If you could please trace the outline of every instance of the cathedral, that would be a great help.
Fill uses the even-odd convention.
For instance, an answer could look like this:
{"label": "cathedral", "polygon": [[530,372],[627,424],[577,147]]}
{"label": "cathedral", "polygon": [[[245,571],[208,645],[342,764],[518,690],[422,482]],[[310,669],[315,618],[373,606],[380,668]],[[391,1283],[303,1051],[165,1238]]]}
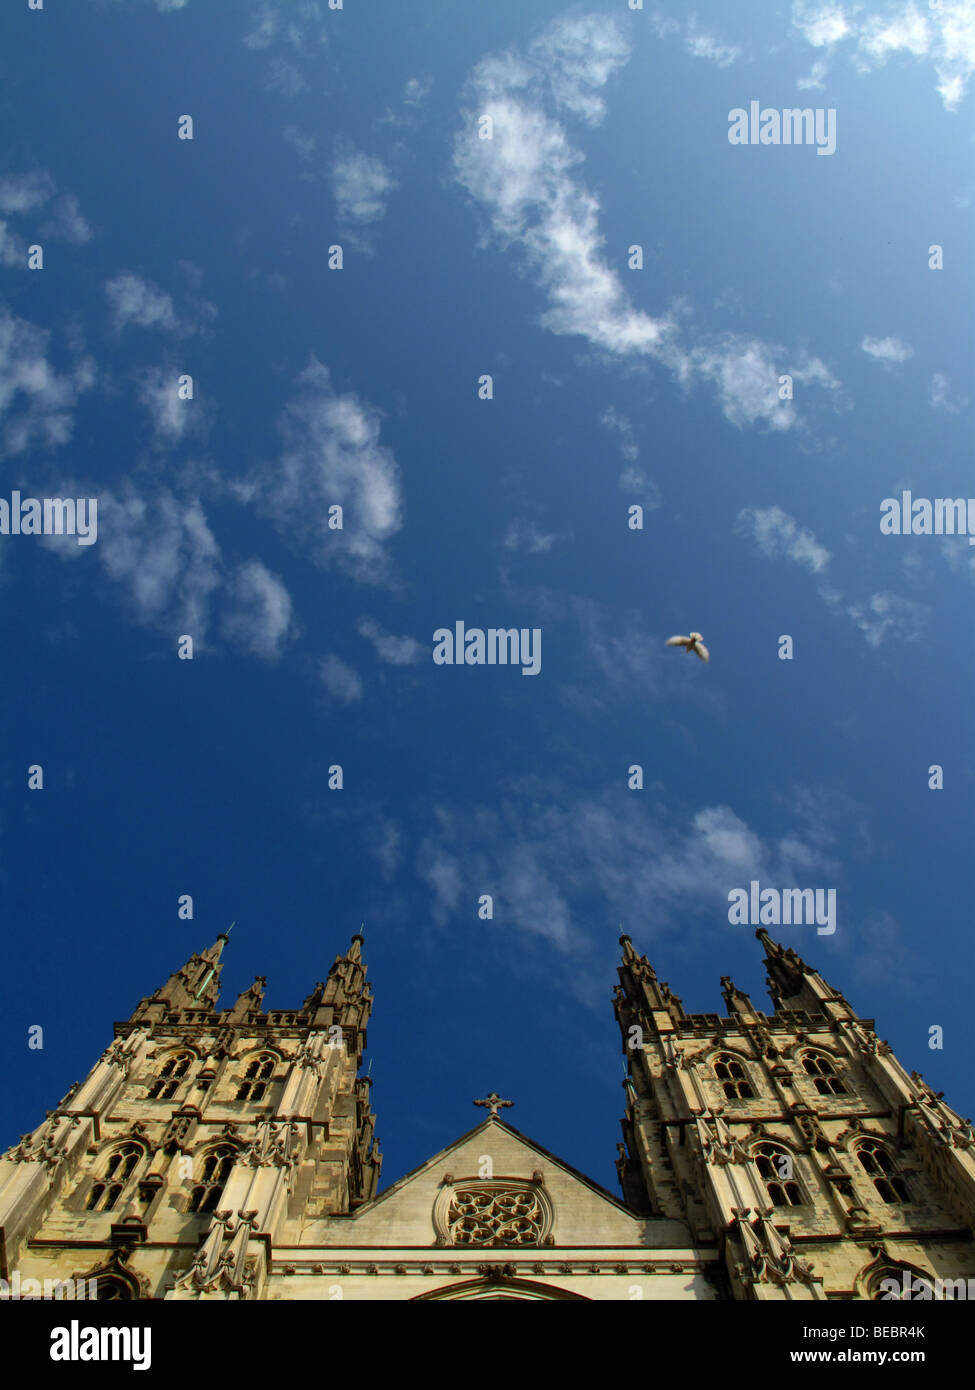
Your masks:
{"label": "cathedral", "polygon": [[372,1003],[359,935],[297,1010],[264,1010],[262,976],[227,1009],[217,1009],[224,933],[135,1008],[86,1077],[0,1161],[0,1297],[77,1297],[104,1300],[865,1300],[907,1296],[962,1296],[975,1276],[975,1134],[915,1072],[909,1075],[866,1020],[808,964],[760,930],[774,1012],[764,1014],[726,977],[722,983],[727,1014],[690,1014],[625,935],[614,1004],[628,1065],[618,1165],[621,1195],[616,1197],[506,1122],[508,1103],[494,1093],[475,1102],[486,1111],[481,1123],[379,1194],[380,1153],[367,1078],[359,1075]]}

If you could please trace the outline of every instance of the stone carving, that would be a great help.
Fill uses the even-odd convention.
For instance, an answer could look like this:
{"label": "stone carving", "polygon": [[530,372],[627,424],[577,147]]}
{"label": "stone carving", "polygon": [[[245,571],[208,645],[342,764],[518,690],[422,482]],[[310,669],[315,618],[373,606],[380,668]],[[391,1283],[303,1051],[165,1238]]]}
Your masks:
{"label": "stone carving", "polygon": [[527,1185],[476,1184],[456,1188],[451,1194],[446,1216],[447,1236],[450,1244],[472,1246],[536,1246],[542,1242],[547,1223],[545,1210],[536,1191]]}

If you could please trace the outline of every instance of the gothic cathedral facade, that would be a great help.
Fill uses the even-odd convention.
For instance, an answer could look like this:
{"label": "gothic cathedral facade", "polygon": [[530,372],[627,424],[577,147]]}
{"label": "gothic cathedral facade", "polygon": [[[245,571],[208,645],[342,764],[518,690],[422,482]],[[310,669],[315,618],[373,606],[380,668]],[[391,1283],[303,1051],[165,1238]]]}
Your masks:
{"label": "gothic cathedral facade", "polygon": [[625,936],[615,1008],[627,1062],[625,1119],[617,1164],[623,1197],[614,1196],[502,1120],[503,1100],[491,1093],[483,1122],[381,1193],[369,1078],[359,1076],[372,1001],[358,935],[298,1010],[264,1010],[262,977],[227,1010],[217,1009],[223,935],[139,1004],[84,1080],[0,1161],[0,1273],[3,1295],[183,1300],[466,1299],[836,1300],[968,1296],[975,1292],[975,1134],[915,1073],[907,1074],[873,1027],[791,949],[784,949],[761,930],[774,1013],[762,1013],[725,977],[726,1015],[690,1014]]}

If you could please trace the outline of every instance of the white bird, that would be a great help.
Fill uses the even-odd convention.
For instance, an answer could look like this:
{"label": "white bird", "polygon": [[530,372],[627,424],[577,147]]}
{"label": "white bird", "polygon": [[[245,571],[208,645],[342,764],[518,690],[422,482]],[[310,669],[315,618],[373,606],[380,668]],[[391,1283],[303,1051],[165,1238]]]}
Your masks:
{"label": "white bird", "polygon": [[675,635],[668,639],[666,645],[685,647],[688,653],[694,652],[703,662],[709,662],[709,653],[707,648],[703,643],[702,634],[693,631],[689,636]]}

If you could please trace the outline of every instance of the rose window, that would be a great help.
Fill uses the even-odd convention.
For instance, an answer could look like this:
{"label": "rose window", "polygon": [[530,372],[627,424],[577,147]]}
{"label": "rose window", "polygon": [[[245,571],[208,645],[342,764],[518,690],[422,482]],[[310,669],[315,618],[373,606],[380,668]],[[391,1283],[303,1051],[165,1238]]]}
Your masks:
{"label": "rose window", "polygon": [[451,1244],[471,1246],[531,1246],[540,1244],[547,1218],[537,1191],[530,1189],[479,1187],[457,1187],[452,1193],[447,1213],[447,1227]]}

